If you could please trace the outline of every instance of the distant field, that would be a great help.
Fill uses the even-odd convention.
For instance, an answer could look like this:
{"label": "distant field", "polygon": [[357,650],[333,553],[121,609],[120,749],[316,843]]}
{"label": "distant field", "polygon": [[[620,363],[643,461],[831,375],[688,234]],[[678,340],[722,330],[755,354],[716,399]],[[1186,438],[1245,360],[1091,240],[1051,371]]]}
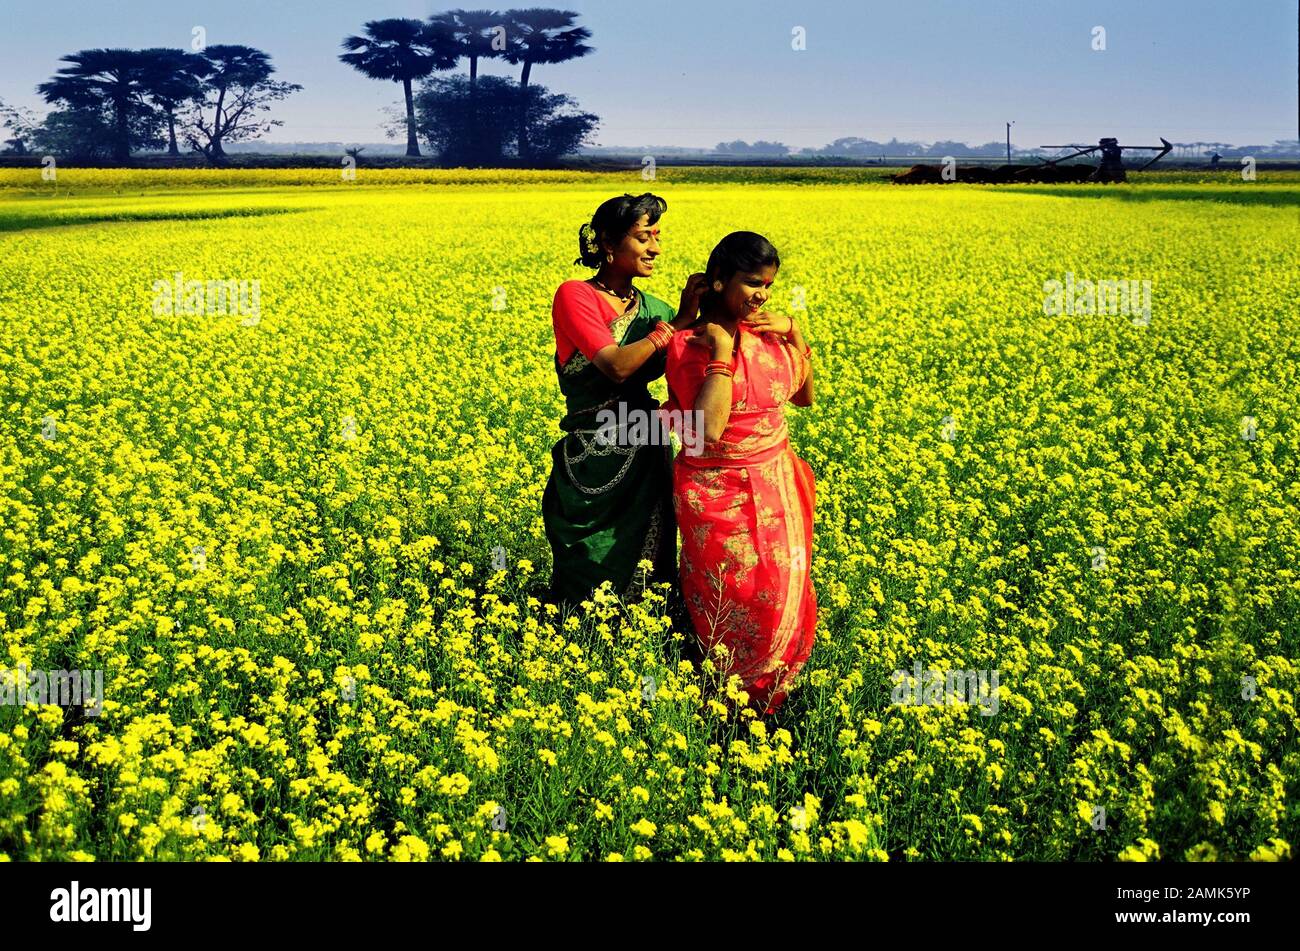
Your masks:
{"label": "distant field", "polygon": [[[1300,834],[1300,343],[1300,174],[1149,173],[1124,186],[890,186],[879,169],[660,168],[656,181],[615,173],[366,170],[348,184],[333,170],[163,171],[0,170],[0,625],[7,667],[103,669],[103,716],[50,706],[0,706],[0,859],[854,859],[1286,859]],[[799,307],[817,357],[817,405],[790,413],[794,442],[818,479],[812,574],[821,607],[817,647],[786,707],[763,722],[724,720],[667,626],[657,592],[630,606],[601,598],[574,617],[554,617],[529,595],[550,574],[539,504],[562,406],[553,369],[549,302],[573,268],[578,227],[605,196],[647,190],[666,196],[663,265],[645,288],[669,301],[727,231],[759,230],[781,250],[775,309]],[[996,709],[894,703],[892,673],[917,667],[999,672]],[[257,308],[176,312],[176,278],[257,283]],[[1051,282],[1119,281],[1150,294],[1127,313],[1070,298],[1064,311],[1045,313]]]}
{"label": "distant field", "polygon": [[[643,180],[640,169],[628,172],[560,170],[422,169],[367,168],[364,159],[356,170],[355,181],[345,182],[340,168],[108,169],[58,168],[56,181],[42,181],[39,168],[0,168],[0,195],[38,195],[46,197],[89,191],[138,191],[204,188],[265,188],[297,186],[379,187],[401,185],[481,185],[493,187],[552,185],[575,183],[608,184],[638,193],[660,184],[794,184],[811,185],[888,183],[888,177],[903,167],[808,167],[658,166],[654,181]],[[1300,188],[1300,171],[1274,171],[1260,164],[1255,182],[1243,181],[1238,170],[1211,172],[1207,170],[1156,171],[1135,174],[1125,187],[1131,191],[1158,184],[1191,183],[1269,191],[1274,188]],[[1106,192],[1103,185],[1052,186],[1069,189]],[[1029,189],[1036,186],[980,186],[984,187]]]}

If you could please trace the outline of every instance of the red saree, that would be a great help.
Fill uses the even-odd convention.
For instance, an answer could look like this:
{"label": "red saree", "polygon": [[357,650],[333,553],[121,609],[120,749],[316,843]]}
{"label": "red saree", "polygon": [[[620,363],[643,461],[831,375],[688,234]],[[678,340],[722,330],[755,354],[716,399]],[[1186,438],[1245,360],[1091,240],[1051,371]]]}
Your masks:
{"label": "red saree", "polygon": [[[679,450],[673,465],[674,505],[682,537],[680,580],[682,592],[703,651],[710,652],[720,643],[727,647],[722,679],[738,673],[748,696],[770,714],[778,709],[813,648],[817,603],[809,572],[813,534],[814,476],[806,462],[795,455],[789,443],[784,404],[802,386],[810,367],[796,347],[777,334],[752,332],[742,325],[733,360],[733,405],[725,431],[716,442],[704,442],[699,456]],[[689,331],[672,336],[667,355],[668,412],[692,410],[709,357],[707,348],[686,343]]]}

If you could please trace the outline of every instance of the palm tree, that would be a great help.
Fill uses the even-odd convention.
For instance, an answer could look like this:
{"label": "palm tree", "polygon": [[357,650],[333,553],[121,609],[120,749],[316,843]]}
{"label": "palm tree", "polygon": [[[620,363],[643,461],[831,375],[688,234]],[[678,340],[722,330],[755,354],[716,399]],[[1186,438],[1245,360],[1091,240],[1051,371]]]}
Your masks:
{"label": "palm tree", "polygon": [[526,122],[528,86],[533,65],[560,63],[581,57],[595,51],[584,42],[592,37],[589,29],[575,25],[576,12],[546,8],[507,11],[509,44],[503,58],[514,66],[522,64],[518,129],[518,150],[521,158],[527,158],[529,153]]}
{"label": "palm tree", "polygon": [[480,127],[478,96],[478,63],[480,58],[495,58],[503,55],[504,47],[493,49],[494,30],[506,27],[506,18],[501,12],[493,10],[469,10],[457,9],[432,16],[429,21],[433,27],[448,31],[460,54],[469,60],[469,94],[470,124],[472,140],[469,144],[471,151],[477,152],[483,140],[483,131]]}
{"label": "palm tree", "polygon": [[507,19],[501,12],[493,10],[467,10],[457,9],[432,16],[429,23],[443,25],[449,30],[462,56],[469,60],[470,91],[473,96],[477,80],[479,58],[494,58],[502,55],[504,51],[492,48],[493,37],[492,32],[496,27],[506,27]]}
{"label": "palm tree", "polygon": [[412,82],[436,71],[453,68],[459,57],[452,34],[446,26],[413,19],[392,18],[366,22],[363,36],[347,36],[342,44],[346,51],[339,58],[370,78],[402,82],[406,106],[408,140],[406,155],[412,157],[420,156],[417,138]]}
{"label": "palm tree", "polygon": [[146,59],[144,83],[146,96],[166,115],[168,130],[168,154],[174,157],[179,155],[175,127],[175,113],[178,106],[187,101],[198,98],[202,92],[200,79],[207,70],[207,63],[199,57],[180,49],[152,48],[140,51]]}
{"label": "palm tree", "polygon": [[150,109],[144,99],[148,59],[139,51],[122,48],[84,50],[61,57],[61,61],[71,64],[61,68],[51,80],[38,85],[37,90],[49,103],[60,101],[75,107],[98,107],[107,104],[112,108],[115,124],[113,157],[122,162],[130,156],[130,122],[133,114]]}

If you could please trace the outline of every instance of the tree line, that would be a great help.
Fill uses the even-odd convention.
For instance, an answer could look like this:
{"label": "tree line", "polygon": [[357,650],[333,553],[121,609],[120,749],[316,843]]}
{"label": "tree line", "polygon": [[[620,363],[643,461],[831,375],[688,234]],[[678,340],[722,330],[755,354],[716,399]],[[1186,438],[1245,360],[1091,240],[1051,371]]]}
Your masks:
{"label": "tree line", "polygon": [[[720,155],[766,157],[812,157],[878,159],[882,157],[941,157],[949,155],[967,157],[1003,157],[1006,153],[1005,141],[992,141],[975,145],[949,140],[926,142],[892,139],[886,142],[854,137],[843,137],[819,148],[794,149],[780,142],[758,141],[751,143],[741,140],[718,143],[711,152]],[[1249,155],[1274,158],[1300,156],[1300,140],[1276,140],[1272,145],[1261,144],[1238,146],[1222,142],[1174,142],[1173,156],[1194,159],[1208,158],[1215,152],[1221,153],[1221,158]],[[1034,147],[1024,148],[1012,146],[1013,157],[1026,158],[1046,157],[1058,151]]]}
{"label": "tree line", "polygon": [[84,50],[60,57],[65,66],[36,89],[47,102],[58,107],[38,123],[29,111],[3,107],[1,114],[15,134],[9,141],[12,150],[20,153],[34,150],[78,158],[127,160],[134,151],[167,147],[169,155],[179,156],[178,140],[215,163],[225,156],[223,144],[259,136],[282,122],[265,116],[272,104],[303,87],[271,78],[275,69],[266,53],[248,46],[220,44],[189,51],[167,48],[141,49],[112,48]]}
{"label": "tree line", "polygon": [[[367,21],[359,34],[344,37],[339,59],[369,78],[400,83],[405,109],[392,117],[388,133],[405,132],[408,156],[420,156],[421,138],[446,162],[490,165],[511,155],[525,162],[550,161],[585,145],[598,124],[596,115],[578,110],[576,101],[531,82],[534,66],[565,62],[592,53],[590,30],[576,23],[577,13],[546,7],[502,11],[457,9],[434,14],[425,20],[395,18]],[[283,122],[267,115],[273,104],[304,87],[274,78],[275,69],[267,53],[244,45],[207,45],[197,37],[192,49],[90,49],[62,56],[63,67],[36,91],[55,108],[39,122],[30,111],[0,104],[0,122],[13,132],[7,143],[10,153],[47,152],[75,158],[126,161],[134,151],[165,149],[179,157],[181,144],[215,164],[226,158],[225,145],[259,137]],[[519,80],[479,75],[480,62],[495,58],[520,68]],[[469,65],[467,76],[441,76],[464,61]]]}
{"label": "tree line", "polygon": [[[536,8],[521,10],[456,10],[435,14],[427,20],[389,19],[366,22],[362,34],[344,38],[342,60],[372,79],[400,82],[405,104],[404,123],[408,156],[420,156],[419,139],[424,138],[443,158],[470,165],[497,161],[511,148],[520,160],[550,159],[577,149],[597,126],[597,116],[577,111],[573,99],[531,84],[533,66],[570,61],[593,52],[590,30],[576,24],[577,12]],[[518,83],[499,77],[479,76],[479,62],[496,58],[521,68]],[[453,69],[463,60],[469,65],[467,77],[434,77],[435,73]],[[413,83],[423,80],[419,93],[413,91]]]}

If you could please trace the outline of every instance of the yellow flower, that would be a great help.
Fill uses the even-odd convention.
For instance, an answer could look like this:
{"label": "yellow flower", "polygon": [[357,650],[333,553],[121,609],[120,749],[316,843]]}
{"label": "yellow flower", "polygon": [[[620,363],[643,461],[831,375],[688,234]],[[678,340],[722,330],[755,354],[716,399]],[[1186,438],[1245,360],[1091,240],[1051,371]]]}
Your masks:
{"label": "yellow flower", "polygon": [[850,819],[843,822],[842,826],[848,837],[850,849],[855,852],[859,851],[865,847],[870,837],[870,831],[866,825],[855,819]]}
{"label": "yellow flower", "polygon": [[411,835],[405,835],[400,838],[398,844],[392,849],[392,857],[394,861],[403,862],[423,862],[428,860],[430,851],[428,844],[418,837]]}
{"label": "yellow flower", "polygon": [[1285,840],[1278,838],[1270,838],[1267,844],[1260,845],[1250,855],[1251,861],[1264,861],[1268,862],[1287,861],[1291,859],[1291,847]]}
{"label": "yellow flower", "polygon": [[447,776],[439,777],[437,784],[437,790],[440,794],[458,797],[466,794],[469,790],[471,783],[468,777],[458,771]]}
{"label": "yellow flower", "polygon": [[[1167,816],[1184,808],[1182,860],[1290,860],[1290,743],[1300,668],[1268,637],[1244,661],[1235,651],[1251,631],[1287,631],[1300,561],[1300,509],[1287,464],[1299,449],[1285,320],[1252,319],[1251,352],[1266,363],[1243,385],[1231,348],[1190,343],[1174,330],[1294,311],[1288,276],[1300,270],[1300,219],[1279,212],[1300,193],[1300,173],[1273,170],[1207,232],[1202,208],[1239,196],[1231,183],[1147,176],[1124,187],[1133,198],[1203,197],[1206,202],[1136,201],[1098,192],[1075,229],[1044,228],[1040,196],[1011,189],[895,189],[877,169],[789,169],[668,169],[673,186],[705,185],[709,200],[674,206],[682,243],[647,290],[673,292],[738,215],[755,217],[789,250],[771,302],[797,314],[837,397],[788,410],[791,447],[819,481],[812,570],[819,605],[814,655],[776,718],[747,707],[734,652],[716,651],[698,667],[675,651],[694,644],[643,560],[629,599],[607,582],[577,605],[543,604],[531,581],[551,565],[541,508],[562,401],[543,349],[518,347],[520,320],[476,319],[473,337],[447,331],[464,314],[543,315],[568,263],[498,255],[513,229],[546,230],[556,205],[575,220],[620,172],[370,168],[344,186],[332,169],[63,169],[47,184],[24,168],[0,169],[0,231],[23,225],[0,259],[7,364],[0,476],[0,671],[68,663],[103,669],[102,715],[52,702],[13,709],[0,733],[1,861],[427,859],[889,860],[875,840],[888,814],[925,799],[903,859],[999,861],[1090,846],[1127,860],[1159,860]],[[890,670],[974,668],[1002,664],[998,706],[888,702]],[[1151,326],[1102,306],[1111,278],[1154,284]],[[559,806],[546,815],[565,850],[515,848],[536,817],[535,789]],[[425,233],[454,231],[484,197],[499,211],[427,260]],[[259,278],[258,319],[226,309],[227,278]],[[1067,272],[1097,293],[1076,313],[1046,306]],[[746,629],[751,609],[783,593],[761,590],[723,619]],[[799,793],[800,777],[820,772],[832,804]],[[1105,835],[1088,829],[1104,807],[1124,813]],[[754,517],[779,525],[782,505],[760,501]],[[1153,243],[1160,230],[1196,235],[1197,241]],[[150,223],[108,228],[96,218],[144,218]],[[341,265],[330,252],[345,234],[353,244]],[[1059,793],[1062,815],[1031,804]],[[943,238],[952,254],[916,253]],[[1173,756],[1144,755],[1164,738]]]}
{"label": "yellow flower", "polygon": [[657,826],[652,822],[643,818],[630,826],[631,830],[637,834],[649,839],[654,836],[657,830]]}

